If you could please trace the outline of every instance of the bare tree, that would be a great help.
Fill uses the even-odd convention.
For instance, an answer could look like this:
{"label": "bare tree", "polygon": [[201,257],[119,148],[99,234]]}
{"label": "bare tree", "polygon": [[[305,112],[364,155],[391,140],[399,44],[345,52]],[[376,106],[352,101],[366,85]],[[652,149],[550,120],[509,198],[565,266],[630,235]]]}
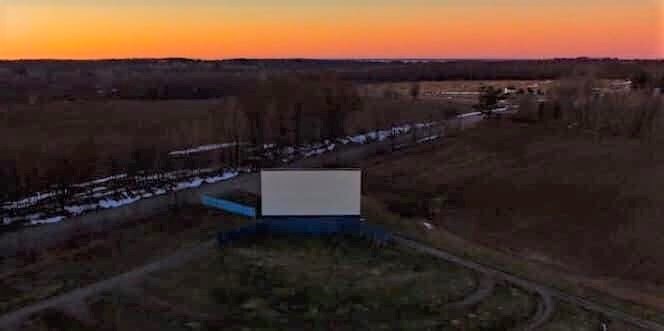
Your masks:
{"label": "bare tree", "polygon": [[242,143],[242,135],[245,131],[247,127],[246,118],[240,107],[236,98],[229,98],[225,104],[225,109],[226,119],[224,122],[224,131],[226,135],[230,136],[232,145],[231,147],[232,153],[230,165],[235,168],[239,168],[242,163],[241,149]]}
{"label": "bare tree", "polygon": [[413,82],[410,87],[409,92],[410,95],[413,101],[415,101],[419,98],[421,91],[421,86],[419,82]]}
{"label": "bare tree", "polygon": [[67,156],[64,156],[59,159],[54,161],[52,167],[49,169],[48,176],[55,184],[54,188],[56,193],[56,197],[58,204],[59,210],[64,210],[64,209],[72,194],[72,186],[74,183],[75,173],[72,169],[73,165]]}

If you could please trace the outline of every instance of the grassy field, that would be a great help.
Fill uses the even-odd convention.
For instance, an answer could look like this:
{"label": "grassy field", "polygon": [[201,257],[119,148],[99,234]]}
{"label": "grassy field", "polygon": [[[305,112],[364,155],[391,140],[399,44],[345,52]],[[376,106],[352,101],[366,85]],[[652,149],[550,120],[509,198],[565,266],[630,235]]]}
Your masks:
{"label": "grassy field", "polygon": [[[295,241],[291,240],[270,240],[256,244],[242,244],[213,254],[176,270],[156,274],[144,282],[139,289],[129,293],[116,292],[90,299],[89,303],[97,325],[104,325],[110,329],[173,330],[235,330],[298,329],[335,330],[367,329],[450,330],[504,330],[524,322],[534,310],[534,298],[520,290],[509,286],[501,286],[481,304],[461,310],[447,310],[444,305],[458,300],[471,293],[476,285],[476,277],[473,272],[434,260],[429,257],[388,247],[379,248],[362,241],[332,239]],[[37,316],[24,326],[24,330],[42,330],[46,327],[56,330],[74,329],[89,330],[94,327],[77,324],[73,319],[51,312]]]}
{"label": "grassy field", "polygon": [[[272,238],[266,241],[238,243],[226,249],[212,251],[206,256],[170,271],[155,273],[134,287],[118,289],[98,297],[90,297],[87,303],[92,313],[91,320],[80,319],[56,310],[46,311],[35,316],[21,327],[25,330],[176,330],[309,329],[379,329],[504,330],[524,323],[535,311],[535,297],[508,284],[498,283],[494,291],[479,304],[455,309],[446,307],[475,292],[480,276],[471,271],[424,255],[390,246],[376,247],[365,241],[336,238],[323,240],[283,239]],[[104,238],[81,242],[30,261],[4,261],[3,270],[16,269],[3,277],[4,296],[11,305],[3,308],[12,309],[105,278],[210,238],[221,228],[233,228],[242,222],[216,212],[195,208],[163,215],[128,226]],[[546,330],[592,330],[599,322],[599,317],[573,307],[559,310]],[[411,233],[422,231],[422,225],[383,210],[384,206],[369,196],[365,200],[364,211],[372,220],[378,214],[388,215],[403,228],[413,226]]]}
{"label": "grassy field", "polygon": [[[507,267],[520,274],[553,284],[584,296],[602,298],[602,292],[624,299],[616,303],[639,314],[656,318],[657,312],[628,304],[634,302],[659,309],[663,308],[661,283],[664,257],[657,237],[660,212],[661,158],[647,146],[638,141],[621,138],[590,139],[582,132],[558,126],[532,126],[503,122],[502,124],[490,123],[480,129],[468,131],[435,145],[423,146],[395,155],[368,160],[362,164],[368,173],[366,186],[370,199],[366,202],[374,211],[378,222],[387,223],[449,249]],[[437,227],[428,232],[421,224],[423,219]]]}
{"label": "grassy field", "polygon": [[102,235],[83,236],[71,241],[62,247],[36,256],[23,256],[0,261],[0,313],[7,312],[16,308],[99,281],[130,270],[154,260],[173,254],[177,250],[214,238],[215,234],[222,229],[238,226],[243,221],[229,215],[198,207],[191,207],[186,209],[159,215],[126,225]]}
{"label": "grassy field", "polygon": [[[479,93],[481,88],[491,86],[498,89],[511,88],[522,89],[526,91],[530,88],[534,91],[540,91],[545,94],[549,89],[552,81],[507,80],[500,80],[456,81],[428,81],[418,82],[420,91],[419,96],[419,100],[430,101],[451,105],[458,104],[470,106],[477,104]],[[411,98],[411,94],[412,82],[398,82],[394,83],[387,83],[367,84],[366,88],[369,95],[380,96],[384,95],[386,90],[396,92],[399,97],[406,99]]]}

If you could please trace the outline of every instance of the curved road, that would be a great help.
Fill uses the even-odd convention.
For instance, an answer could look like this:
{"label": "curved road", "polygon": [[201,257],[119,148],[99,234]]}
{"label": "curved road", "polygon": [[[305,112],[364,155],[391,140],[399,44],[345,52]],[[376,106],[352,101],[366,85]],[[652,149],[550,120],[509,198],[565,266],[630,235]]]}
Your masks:
{"label": "curved road", "polygon": [[517,330],[532,331],[538,329],[547,323],[551,318],[555,312],[555,303],[551,296],[547,293],[540,292],[538,304],[536,312],[531,318],[523,327],[517,328]]}
{"label": "curved road", "polygon": [[496,284],[494,278],[488,274],[484,274],[479,283],[476,290],[472,293],[466,297],[459,301],[451,303],[445,306],[446,309],[450,309],[455,310],[474,306],[480,303],[490,295],[493,293]]}
{"label": "curved road", "polygon": [[396,243],[410,248],[465,267],[481,273],[493,275],[497,278],[507,281],[535,294],[541,295],[541,303],[544,307],[536,313],[527,328],[535,326],[535,329],[543,324],[551,315],[555,311],[554,298],[561,301],[567,302],[604,315],[612,319],[622,321],[647,330],[660,331],[664,331],[664,326],[649,320],[642,319],[621,311],[595,303],[579,297],[567,294],[561,291],[538,284],[488,266],[484,265],[459,257],[447,252],[427,246],[416,241],[399,235],[395,235],[394,239]]}

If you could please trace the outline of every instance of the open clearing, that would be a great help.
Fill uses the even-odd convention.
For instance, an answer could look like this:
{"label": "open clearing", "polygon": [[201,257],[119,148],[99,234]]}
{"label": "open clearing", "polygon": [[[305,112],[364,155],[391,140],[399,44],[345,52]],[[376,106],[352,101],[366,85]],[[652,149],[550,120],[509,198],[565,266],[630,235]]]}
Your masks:
{"label": "open clearing", "polygon": [[[535,93],[539,91],[546,94],[551,85],[552,81],[546,80],[483,80],[471,81],[473,80],[453,81],[426,81],[418,82],[420,90],[419,95],[419,99],[426,101],[432,101],[444,104],[455,105],[465,105],[467,106],[477,104],[481,88],[491,86],[500,90],[507,88],[521,89],[525,91],[529,89]],[[402,98],[411,98],[410,92],[413,85],[412,82],[398,82],[394,83],[386,83],[368,84],[367,88],[369,95],[382,96],[386,90],[395,92]]]}
{"label": "open clearing", "polygon": [[243,243],[211,254],[180,268],[154,274],[134,289],[118,291],[87,300],[95,323],[88,326],[56,311],[41,313],[23,326],[24,330],[68,330],[78,326],[82,330],[90,330],[99,325],[117,329],[165,330],[264,329],[428,329],[503,330],[515,327],[526,321],[535,309],[535,298],[520,290],[500,283],[482,303],[461,309],[448,309],[447,304],[457,301],[474,292],[477,282],[475,274],[469,270],[434,260],[427,256],[387,247],[373,247],[364,241],[331,239],[327,240],[270,239],[256,244]]}

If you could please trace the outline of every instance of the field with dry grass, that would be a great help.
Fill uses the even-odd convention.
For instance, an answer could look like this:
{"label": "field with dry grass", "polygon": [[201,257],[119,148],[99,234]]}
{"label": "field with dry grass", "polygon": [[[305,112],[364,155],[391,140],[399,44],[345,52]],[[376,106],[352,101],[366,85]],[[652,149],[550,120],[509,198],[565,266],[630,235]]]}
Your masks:
{"label": "field with dry grass", "polygon": [[[658,233],[661,226],[663,170],[661,154],[653,152],[652,146],[633,139],[614,137],[598,140],[590,138],[586,132],[557,125],[527,125],[504,122],[492,122],[435,145],[422,146],[397,156],[389,156],[365,162],[368,194],[387,206],[389,212],[405,218],[426,220],[437,228],[426,236],[449,236],[445,232],[463,239],[560,272],[576,282],[606,291],[625,299],[664,308],[661,298],[664,291],[661,281],[664,277],[664,257]],[[425,231],[421,224],[411,224],[420,232]]]}
{"label": "field with dry grass", "polygon": [[128,223],[105,233],[96,235],[83,233],[60,247],[49,251],[13,257],[0,260],[0,314],[36,302],[103,280],[172,254],[179,250],[214,238],[219,230],[236,227],[244,221],[231,215],[200,207],[187,207],[187,208],[160,214],[150,218]]}
{"label": "field with dry grass", "polygon": [[407,99],[411,98],[411,91],[414,85],[419,86],[419,94],[418,99],[452,105],[462,105],[471,106],[477,103],[482,88],[490,86],[500,90],[507,88],[513,88],[517,91],[522,89],[525,93],[529,89],[534,93],[540,92],[544,94],[548,92],[554,81],[545,80],[452,80],[450,81],[437,81],[407,82],[383,83],[369,84],[365,86],[367,93],[373,96],[384,96],[392,92],[401,98]]}
{"label": "field with dry grass", "polygon": [[[367,242],[341,239],[291,240],[273,239],[256,243],[242,243],[211,254],[176,270],[154,274],[131,292],[116,292],[88,299],[88,303],[98,326],[120,329],[165,330],[268,329],[395,329],[487,329],[504,330],[525,321],[534,309],[535,299],[519,289],[502,284],[481,304],[461,310],[446,309],[446,305],[472,293],[477,281],[473,272],[456,266],[436,261],[427,256],[387,247],[372,247]],[[47,312],[24,324],[25,330],[42,330],[46,328],[61,330],[77,326],[76,320],[66,316],[57,317],[57,312]],[[91,329],[78,325],[83,330]]]}

